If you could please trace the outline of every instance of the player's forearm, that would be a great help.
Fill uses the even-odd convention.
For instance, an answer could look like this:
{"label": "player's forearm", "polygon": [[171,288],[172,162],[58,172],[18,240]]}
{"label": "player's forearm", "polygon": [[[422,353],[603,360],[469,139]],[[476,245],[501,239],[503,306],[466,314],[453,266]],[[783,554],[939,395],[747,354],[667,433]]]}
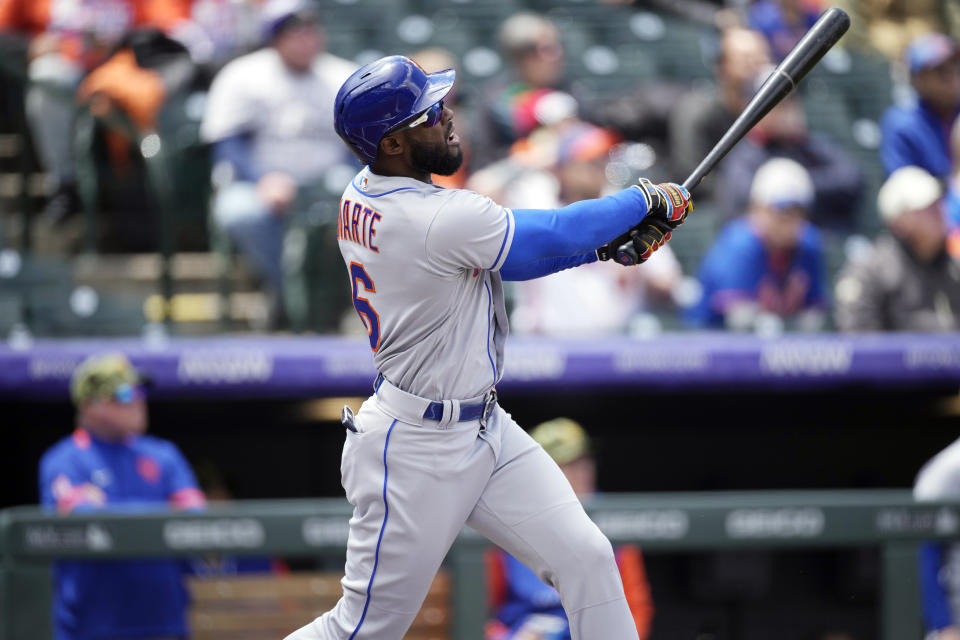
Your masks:
{"label": "player's forearm", "polygon": [[501,268],[500,273],[503,280],[512,281],[523,281],[541,277],[592,262],[597,260],[596,252],[592,250],[576,256],[548,258],[523,265]]}
{"label": "player's forearm", "polygon": [[516,268],[546,258],[576,256],[596,249],[640,222],[646,214],[645,199],[639,189],[629,188],[603,198],[580,201],[559,209],[533,210],[525,209],[513,210],[516,227],[511,248],[503,268]]}

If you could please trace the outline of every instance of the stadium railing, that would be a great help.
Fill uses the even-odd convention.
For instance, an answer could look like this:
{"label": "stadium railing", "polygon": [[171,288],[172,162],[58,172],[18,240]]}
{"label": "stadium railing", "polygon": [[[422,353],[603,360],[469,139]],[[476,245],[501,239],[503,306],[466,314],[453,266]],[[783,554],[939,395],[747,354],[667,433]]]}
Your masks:
{"label": "stadium railing", "polygon": [[[806,491],[643,494],[607,494],[590,503],[590,515],[613,542],[638,542],[647,553],[716,550],[876,547],[881,548],[881,574],[878,627],[884,640],[920,637],[920,616],[916,577],[917,545],[923,540],[955,540],[960,532],[960,503],[916,503],[905,490],[862,490],[854,491]],[[202,513],[87,514],[61,517],[34,507],[13,507],[0,512],[0,621],[0,639],[43,638],[37,631],[49,627],[49,563],[59,558],[109,559],[143,556],[185,556],[216,553],[298,556],[342,556],[346,545],[350,505],[338,499],[239,502]],[[490,543],[466,528],[446,558],[451,584],[452,637],[461,640],[482,639],[486,600],[483,553]]]}

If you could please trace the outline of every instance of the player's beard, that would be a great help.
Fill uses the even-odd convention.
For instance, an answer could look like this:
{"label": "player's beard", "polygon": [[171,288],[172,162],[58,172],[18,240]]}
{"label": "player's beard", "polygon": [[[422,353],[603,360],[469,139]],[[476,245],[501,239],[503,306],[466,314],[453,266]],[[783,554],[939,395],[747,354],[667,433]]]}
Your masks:
{"label": "player's beard", "polygon": [[445,176],[453,175],[460,167],[463,161],[463,152],[458,146],[453,149],[446,143],[429,144],[414,142],[410,147],[411,162],[415,169],[427,173]]}

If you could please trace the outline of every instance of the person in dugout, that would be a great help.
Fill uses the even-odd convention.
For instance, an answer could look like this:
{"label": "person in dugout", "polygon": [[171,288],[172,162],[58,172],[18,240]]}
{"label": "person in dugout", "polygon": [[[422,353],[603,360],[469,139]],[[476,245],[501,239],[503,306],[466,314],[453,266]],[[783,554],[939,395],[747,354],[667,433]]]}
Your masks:
{"label": "person in dugout", "polygon": [[[504,551],[494,548],[489,551],[486,558],[489,602],[493,616],[486,625],[485,640],[568,640],[572,637],[558,591],[542,582],[532,570]],[[586,504],[596,493],[596,465],[589,436],[580,424],[570,419],[561,417],[541,423],[529,433],[558,464],[580,500]],[[654,612],[654,606],[641,552],[636,545],[616,545],[615,553],[629,607],[635,622],[640,640],[649,638]]]}
{"label": "person in dugout", "polygon": [[[76,431],[53,445],[41,458],[39,470],[40,504],[61,514],[103,512],[142,513],[156,509],[193,510],[205,508],[206,500],[187,461],[174,443],[147,435],[147,409],[143,379],[122,353],[93,355],[77,366],[71,381],[71,396],[76,408]],[[183,581],[183,563],[174,558],[139,558],[93,561],[65,560],[54,563],[53,640],[171,640],[189,637],[186,617],[188,597]],[[110,533],[103,531],[100,541],[105,542]],[[98,539],[88,528],[88,539]]]}

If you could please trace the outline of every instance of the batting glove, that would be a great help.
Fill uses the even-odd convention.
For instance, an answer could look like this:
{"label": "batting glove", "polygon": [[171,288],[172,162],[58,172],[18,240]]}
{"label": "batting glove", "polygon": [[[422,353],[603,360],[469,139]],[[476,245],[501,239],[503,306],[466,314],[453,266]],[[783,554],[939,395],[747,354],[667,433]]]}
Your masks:
{"label": "batting glove", "polygon": [[669,223],[672,230],[684,222],[687,214],[694,209],[689,191],[681,185],[672,182],[668,183],[653,184],[649,179],[640,178],[637,185],[632,186],[639,189],[643,195],[647,206],[646,218],[654,217],[662,219]]}
{"label": "batting glove", "polygon": [[646,219],[636,226],[596,251],[599,260],[607,260],[612,259],[624,266],[631,266],[641,264],[647,260],[662,246],[669,240],[672,229],[669,223],[660,219]]}
{"label": "batting glove", "polygon": [[642,222],[597,250],[598,259],[603,260],[615,259],[619,263],[625,266],[641,264],[651,257],[653,253],[670,240],[672,231],[685,221],[687,214],[694,209],[689,191],[681,185],[674,183],[653,184],[649,179],[641,178],[638,185],[633,185],[643,194],[647,207],[647,214]]}

